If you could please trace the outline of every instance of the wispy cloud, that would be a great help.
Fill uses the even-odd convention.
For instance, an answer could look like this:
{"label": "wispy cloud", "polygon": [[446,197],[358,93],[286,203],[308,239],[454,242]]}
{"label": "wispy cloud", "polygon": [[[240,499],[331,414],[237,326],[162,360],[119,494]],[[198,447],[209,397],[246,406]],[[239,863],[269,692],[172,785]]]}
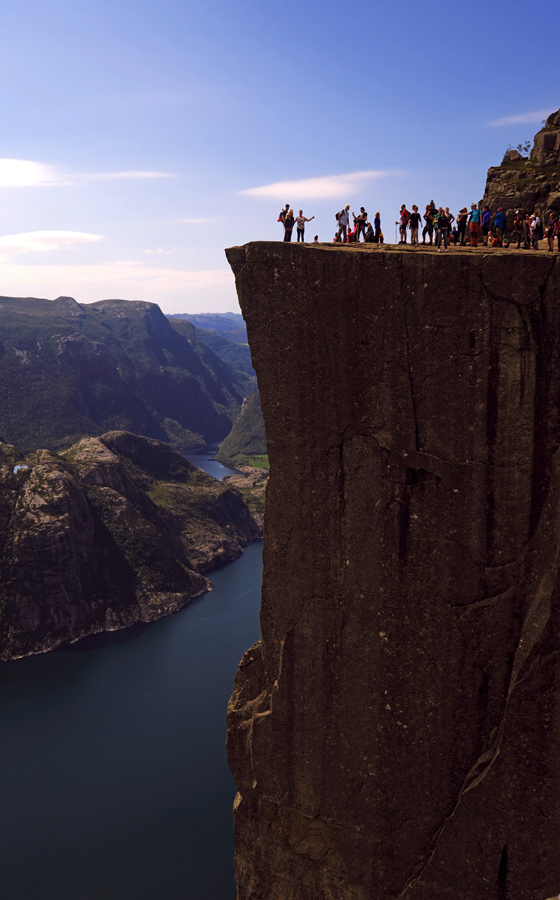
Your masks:
{"label": "wispy cloud", "polygon": [[0,258],[5,260],[17,255],[24,253],[74,249],[77,245],[95,242],[102,240],[103,236],[94,234],[70,231],[56,231],[37,231],[4,236],[0,237]]}
{"label": "wispy cloud", "polygon": [[495,120],[488,123],[489,126],[506,126],[520,124],[527,124],[540,123],[550,115],[555,110],[552,108],[547,108],[529,112],[503,117]]}
{"label": "wispy cloud", "polygon": [[171,173],[148,170],[128,170],[112,172],[91,172],[73,173],[52,165],[35,161],[6,158],[0,158],[0,187],[31,187],[68,185],[86,181],[136,180],[157,179],[173,177]]}
{"label": "wispy cloud", "polygon": [[193,217],[189,218],[183,218],[176,220],[176,224],[195,224],[193,225],[211,224],[215,222],[220,221],[223,217]]}
{"label": "wispy cloud", "polygon": [[154,249],[144,249],[143,252],[148,255],[169,255],[175,253],[177,249],[169,249],[158,248]]}
{"label": "wispy cloud", "polygon": [[96,173],[81,173],[73,177],[77,180],[81,179],[92,180],[145,179],[157,179],[173,177],[171,173],[155,171],[129,170],[131,171],[104,172]]}
{"label": "wispy cloud", "polygon": [[95,264],[55,265],[0,262],[0,282],[2,293],[15,292],[20,296],[44,296],[49,293],[53,295],[84,296],[99,300],[101,291],[106,296],[122,296],[131,299],[142,299],[143,295],[152,294],[157,291],[164,295],[166,291],[181,291],[190,292],[208,288],[234,291],[234,278],[230,268],[192,271],[154,266],[143,262],[123,260]]}
{"label": "wispy cloud", "polygon": [[247,189],[236,192],[240,195],[273,199],[285,199],[290,196],[297,198],[297,202],[304,199],[313,199],[343,197],[353,194],[362,189],[371,180],[402,174],[398,172],[369,170],[352,173],[295,180],[281,181],[262,186]]}

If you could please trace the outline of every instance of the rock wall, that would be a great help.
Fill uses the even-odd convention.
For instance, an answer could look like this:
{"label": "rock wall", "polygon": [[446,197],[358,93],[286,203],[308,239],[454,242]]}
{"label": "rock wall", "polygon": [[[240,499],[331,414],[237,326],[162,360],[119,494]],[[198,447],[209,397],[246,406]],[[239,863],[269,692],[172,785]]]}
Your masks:
{"label": "rock wall", "polygon": [[398,250],[254,243],[226,251],[235,274],[260,390],[271,466],[265,521],[262,639],[241,661],[229,710],[228,751],[238,788],[235,804],[236,873],[239,900],[546,900],[560,893],[559,635],[560,497],[560,263],[544,255],[406,253]]}
{"label": "rock wall", "polygon": [[515,209],[520,209],[527,213],[537,212],[545,224],[551,212],[558,218],[560,211],[560,109],[548,117],[543,127],[535,136],[529,159],[524,158],[515,149],[506,153],[500,166],[491,167],[488,171],[484,196],[481,205],[487,204],[493,213],[501,206],[506,211],[508,231],[512,227]]}

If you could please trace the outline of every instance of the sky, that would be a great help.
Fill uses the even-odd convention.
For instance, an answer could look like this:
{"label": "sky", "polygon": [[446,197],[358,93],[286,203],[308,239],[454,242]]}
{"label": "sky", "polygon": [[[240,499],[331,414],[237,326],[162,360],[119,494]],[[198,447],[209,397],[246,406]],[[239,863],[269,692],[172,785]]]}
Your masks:
{"label": "sky", "polygon": [[84,304],[110,298],[154,301],[167,313],[239,311],[233,279],[223,249],[252,240],[281,240],[278,212],[287,203],[315,219],[306,225],[306,238],[333,241],[336,212],[349,202],[353,211],[380,212],[386,242],[395,242],[395,223],[401,204],[425,206],[432,199],[454,211],[482,198],[488,166],[499,164],[507,147],[531,140],[546,116],[560,107],[560,90],[556,80],[560,6],[547,0],[536,15],[501,0],[479,5],[415,2],[345,4],[319,0],[197,0],[4,0],[0,45],[0,107],[2,127],[0,154],[0,296],[73,297]]}

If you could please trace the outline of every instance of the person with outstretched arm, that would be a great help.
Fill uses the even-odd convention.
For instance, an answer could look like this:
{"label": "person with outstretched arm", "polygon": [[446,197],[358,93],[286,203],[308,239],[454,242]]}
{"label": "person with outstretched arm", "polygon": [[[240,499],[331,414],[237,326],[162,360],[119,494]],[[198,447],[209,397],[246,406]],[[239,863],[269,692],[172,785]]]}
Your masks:
{"label": "person with outstretched arm", "polygon": [[302,210],[300,209],[295,221],[296,222],[297,236],[297,242],[301,241],[304,242],[304,235],[305,223],[310,221],[314,219],[314,216],[308,218],[303,216]]}

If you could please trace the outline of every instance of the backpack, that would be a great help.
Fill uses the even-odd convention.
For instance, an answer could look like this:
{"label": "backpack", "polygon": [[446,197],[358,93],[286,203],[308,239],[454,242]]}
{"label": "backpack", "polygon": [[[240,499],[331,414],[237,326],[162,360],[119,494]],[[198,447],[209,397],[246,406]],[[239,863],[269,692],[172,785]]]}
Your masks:
{"label": "backpack", "polygon": [[537,239],[542,239],[544,236],[544,229],[543,224],[541,219],[536,229],[536,235]]}
{"label": "backpack", "polygon": [[339,221],[339,215],[340,217],[342,210],[341,212],[337,212],[335,215],[335,219],[338,223]]}
{"label": "backpack", "polygon": [[284,223],[285,216],[286,214],[286,210],[284,209],[282,209],[278,217],[277,221],[280,222]]}

